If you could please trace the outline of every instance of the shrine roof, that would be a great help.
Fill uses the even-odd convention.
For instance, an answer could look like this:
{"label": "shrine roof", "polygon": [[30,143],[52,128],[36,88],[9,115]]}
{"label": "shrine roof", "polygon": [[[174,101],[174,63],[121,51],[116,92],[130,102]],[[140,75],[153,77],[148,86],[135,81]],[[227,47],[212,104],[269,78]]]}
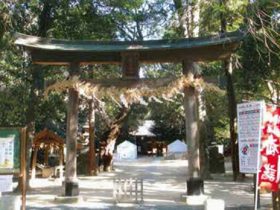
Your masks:
{"label": "shrine roof", "polygon": [[53,132],[47,129],[44,129],[36,134],[33,140],[33,144],[38,146],[42,143],[47,144],[53,144],[60,145],[62,148],[64,144],[64,140],[59,136]]}

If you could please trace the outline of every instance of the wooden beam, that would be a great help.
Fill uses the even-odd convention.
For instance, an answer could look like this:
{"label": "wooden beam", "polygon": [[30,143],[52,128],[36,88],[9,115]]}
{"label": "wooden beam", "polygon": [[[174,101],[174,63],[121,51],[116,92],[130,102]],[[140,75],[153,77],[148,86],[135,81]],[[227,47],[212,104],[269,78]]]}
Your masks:
{"label": "wooden beam", "polygon": [[121,58],[120,53],[105,53],[101,52],[97,53],[87,52],[76,52],[78,51],[70,52],[60,51],[46,50],[34,49],[30,49],[30,51],[33,63],[39,64],[60,65],[71,65],[72,62],[80,63],[84,62],[89,63],[111,63],[116,64],[116,63],[120,64],[121,62]]}
{"label": "wooden beam", "polygon": [[58,65],[68,65],[72,62],[77,62],[81,64],[120,64],[124,63],[127,58],[132,59],[138,57],[138,63],[160,63],[167,62],[176,63],[186,59],[192,61],[196,62],[201,61],[207,61],[224,60],[230,57],[231,53],[240,45],[237,43],[228,43],[226,44],[222,44],[181,49],[168,49],[146,50],[134,52],[135,51],[117,52],[94,52],[64,51],[47,50],[37,49],[29,49],[32,58],[32,62],[37,64]]}

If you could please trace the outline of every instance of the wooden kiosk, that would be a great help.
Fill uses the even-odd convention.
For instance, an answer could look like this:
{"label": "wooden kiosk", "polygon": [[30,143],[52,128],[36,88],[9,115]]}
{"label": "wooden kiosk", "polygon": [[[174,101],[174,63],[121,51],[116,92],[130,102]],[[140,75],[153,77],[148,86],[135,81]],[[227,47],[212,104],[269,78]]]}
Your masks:
{"label": "wooden kiosk", "polygon": [[[35,179],[36,175],[36,166],[40,168],[42,171],[42,177],[47,177],[51,175],[56,175],[57,168],[59,171],[59,178],[63,178],[63,171],[64,153],[63,155],[64,147],[64,140],[53,132],[47,129],[43,129],[45,130],[41,131],[34,136],[32,147],[33,151],[32,160],[32,164],[31,179]],[[57,154],[59,157],[59,165],[58,167],[52,166],[54,165],[49,166],[49,156],[50,152],[53,154]],[[44,153],[44,163],[42,167],[40,167],[37,163],[37,157],[38,151],[39,149],[43,149]]]}

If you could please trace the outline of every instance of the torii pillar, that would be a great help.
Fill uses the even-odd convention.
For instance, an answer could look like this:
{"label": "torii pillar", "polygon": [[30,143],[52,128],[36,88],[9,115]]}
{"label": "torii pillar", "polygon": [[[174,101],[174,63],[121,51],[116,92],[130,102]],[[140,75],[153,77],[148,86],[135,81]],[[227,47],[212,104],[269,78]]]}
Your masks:
{"label": "torii pillar", "polygon": [[[70,87],[68,94],[67,120],[66,141],[66,158],[65,179],[64,183],[65,191],[64,190],[65,196],[79,196],[79,188],[77,176],[77,160],[76,156],[77,150],[78,118],[79,96],[78,91]],[[71,62],[69,70],[70,75],[70,79],[79,74],[79,62]]]}
{"label": "torii pillar", "polygon": [[[204,193],[203,186],[203,181],[201,178],[200,166],[199,143],[199,128],[198,119],[199,121],[198,112],[198,101],[196,92],[195,87],[189,86],[190,87],[185,87],[184,92],[184,101],[185,121],[186,139],[188,147],[188,161],[187,184],[187,195],[199,195]],[[186,60],[184,60],[182,64],[183,66],[183,73],[188,79],[188,81],[193,82],[195,81],[195,76],[198,67],[196,63]]]}

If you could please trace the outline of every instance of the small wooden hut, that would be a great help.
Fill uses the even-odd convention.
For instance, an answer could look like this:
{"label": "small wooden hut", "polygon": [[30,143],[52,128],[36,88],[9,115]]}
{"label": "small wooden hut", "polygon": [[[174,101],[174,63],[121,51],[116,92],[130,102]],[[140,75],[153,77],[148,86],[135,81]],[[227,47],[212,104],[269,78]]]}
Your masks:
{"label": "small wooden hut", "polygon": [[[32,146],[33,151],[32,160],[32,166],[31,177],[33,180],[36,176],[36,166],[40,168],[42,171],[42,175],[43,177],[47,177],[51,175],[56,175],[57,168],[59,171],[59,178],[62,178],[63,174],[64,150],[64,140],[56,134],[48,129],[44,129],[35,135]],[[59,157],[59,164],[60,165],[56,166],[54,164],[50,164],[50,157],[49,159],[50,154],[54,154]],[[38,151],[43,150],[44,152],[43,165],[37,164]]]}

